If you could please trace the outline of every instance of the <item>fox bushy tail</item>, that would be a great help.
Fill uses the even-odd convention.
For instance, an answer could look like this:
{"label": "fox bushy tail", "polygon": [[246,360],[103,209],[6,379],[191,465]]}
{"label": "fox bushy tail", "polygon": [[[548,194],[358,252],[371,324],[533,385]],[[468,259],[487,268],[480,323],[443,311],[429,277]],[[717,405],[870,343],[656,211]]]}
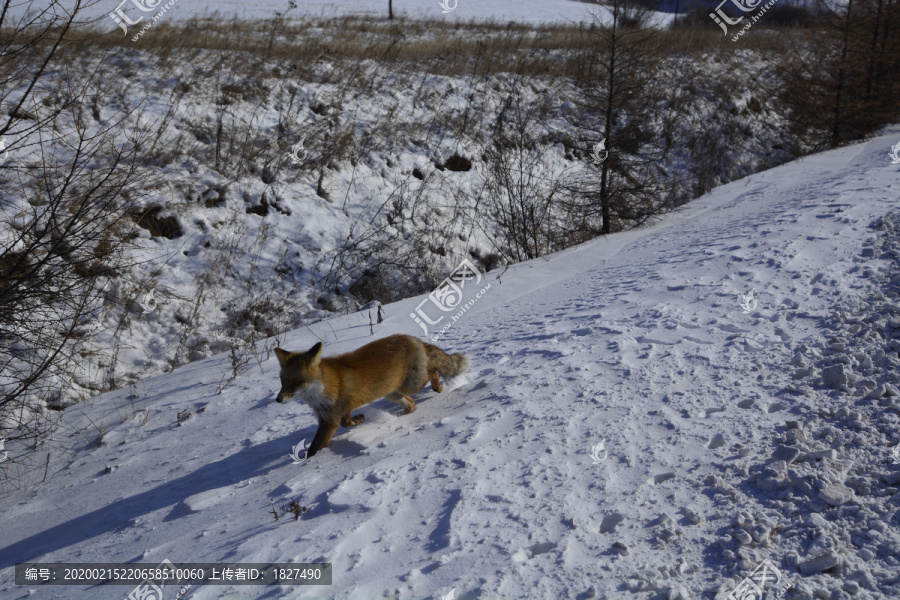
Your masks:
{"label": "fox bushy tail", "polygon": [[433,345],[425,343],[425,347],[430,367],[435,368],[440,374],[446,378],[450,378],[458,376],[467,370],[469,366],[469,358],[463,354],[455,354],[449,355],[441,349]]}

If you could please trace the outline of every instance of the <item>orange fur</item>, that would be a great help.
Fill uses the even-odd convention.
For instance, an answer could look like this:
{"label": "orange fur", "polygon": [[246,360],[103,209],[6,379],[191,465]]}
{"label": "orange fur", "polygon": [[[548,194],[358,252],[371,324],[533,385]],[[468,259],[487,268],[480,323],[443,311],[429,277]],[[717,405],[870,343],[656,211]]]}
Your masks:
{"label": "orange fur", "polygon": [[339,425],[349,427],[363,423],[363,415],[350,416],[353,410],[382,397],[402,405],[406,414],[415,411],[415,401],[410,397],[430,382],[435,393],[443,390],[438,376],[453,377],[465,371],[469,360],[462,354],[449,355],[439,348],[408,335],[393,335],[367,344],[354,351],[334,357],[321,358],[322,344],[318,343],[307,352],[289,352],[276,348],[275,352],[281,367],[280,375],[282,388],[275,400],[280,403],[288,402],[295,397],[301,398],[309,404],[318,418],[319,426],[306,457],[311,457],[327,444]]}

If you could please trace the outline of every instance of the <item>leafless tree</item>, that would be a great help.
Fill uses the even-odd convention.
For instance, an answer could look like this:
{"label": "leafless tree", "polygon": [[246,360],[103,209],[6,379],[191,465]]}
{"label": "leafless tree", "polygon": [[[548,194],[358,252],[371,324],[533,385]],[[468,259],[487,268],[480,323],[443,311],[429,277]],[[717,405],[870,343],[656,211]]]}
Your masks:
{"label": "leafless tree", "polygon": [[900,113],[900,104],[897,99],[900,82],[900,4],[895,0],[851,0],[847,2],[821,0],[816,4],[817,14],[812,27],[791,39],[796,39],[796,50],[787,54],[779,64],[779,80],[781,84],[777,97],[794,134],[812,148],[833,147],[868,135],[884,124],[895,121]]}
{"label": "leafless tree", "polygon": [[0,434],[12,451],[4,469],[26,453],[17,451],[45,436],[53,420],[48,408],[58,400],[62,389],[72,384],[83,365],[84,344],[104,323],[98,318],[104,302],[114,295],[118,275],[127,265],[125,249],[133,237],[133,209],[141,195],[136,175],[141,155],[153,147],[152,134],[123,126],[131,114],[102,115],[98,72],[104,56],[86,56],[69,45],[83,23],[79,16],[92,2],[25,2],[30,11],[14,19],[11,10],[15,2],[2,2],[0,44],[0,106],[5,107],[0,136],[11,141],[0,172]]}
{"label": "leafless tree", "polygon": [[593,157],[588,157],[582,179],[574,185],[581,193],[591,197],[600,213],[601,233],[606,234],[620,227],[638,224],[679,202],[680,188],[665,175],[672,143],[672,123],[660,109],[666,85],[658,79],[662,40],[658,28],[649,23],[651,12],[630,0],[612,0],[606,5],[612,21],[597,19],[587,34],[593,41],[583,59],[574,92],[580,108],[572,117]]}

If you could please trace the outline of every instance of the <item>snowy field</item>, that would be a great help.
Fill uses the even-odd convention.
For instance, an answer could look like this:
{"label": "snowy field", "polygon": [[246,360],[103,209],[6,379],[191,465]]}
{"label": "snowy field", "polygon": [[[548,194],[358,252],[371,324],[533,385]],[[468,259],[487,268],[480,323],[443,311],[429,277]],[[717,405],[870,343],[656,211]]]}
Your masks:
{"label": "snowy field", "polygon": [[[439,394],[423,390],[412,415],[383,400],[363,408],[364,425],[339,431],[328,447],[304,464],[292,464],[290,448],[315,434],[313,413],[303,404],[277,405],[278,367],[274,355],[218,393],[229,357],[217,355],[140,383],[130,398],[128,389],[104,395],[64,412],[70,434],[52,450],[46,483],[40,465],[27,491],[6,501],[0,517],[0,598],[124,599],[130,588],[15,586],[12,565],[17,562],[332,562],[331,587],[194,587],[186,598],[521,599],[574,598],[722,598],[766,558],[778,568],[783,598],[900,598],[900,458],[890,453],[900,442],[900,396],[897,379],[900,315],[898,175],[887,154],[900,135],[897,127],[884,137],[797,161],[720,187],[652,227],[611,235],[563,252],[484,275],[482,283],[464,288],[466,301],[489,282],[491,287],[436,344],[471,356],[472,368]],[[323,340],[327,356],[371,342],[368,312],[324,321],[288,335],[284,347],[302,351]],[[384,323],[373,326],[375,336],[423,333],[409,316],[425,297],[386,305]],[[270,510],[294,500],[309,509],[296,521],[289,513],[276,521]]]}
{"label": "snowy field", "polygon": [[[538,23],[562,22],[567,23],[592,22],[594,13],[601,11],[597,5],[571,0],[447,0],[446,6],[450,9],[446,13],[439,0],[393,0],[394,16],[417,19],[486,20]],[[269,1],[253,0],[247,2],[239,0],[177,0],[166,14],[166,20],[193,17],[239,17],[247,19],[269,19],[277,12],[285,12],[288,8],[288,0]],[[352,15],[387,17],[388,5],[387,0],[299,0],[297,8],[287,13],[290,18],[309,17],[321,17],[328,18]],[[138,14],[131,0],[106,0],[86,8],[84,17],[108,20],[107,15],[120,6],[130,14]],[[145,0],[144,6],[162,7],[168,3]],[[76,5],[75,0],[64,0],[59,4],[67,9]],[[15,16],[22,14],[14,10],[10,13]]]}

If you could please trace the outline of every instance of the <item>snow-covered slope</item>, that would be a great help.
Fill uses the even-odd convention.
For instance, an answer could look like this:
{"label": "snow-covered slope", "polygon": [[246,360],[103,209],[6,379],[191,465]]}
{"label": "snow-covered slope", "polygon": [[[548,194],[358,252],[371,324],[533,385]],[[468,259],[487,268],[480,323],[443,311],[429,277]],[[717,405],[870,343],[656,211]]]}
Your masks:
{"label": "snow-covered slope", "polygon": [[[316,426],[309,407],[275,404],[278,364],[273,356],[217,393],[231,369],[227,355],[216,356],[66,410],[65,421],[73,432],[50,449],[50,474],[42,484],[43,464],[33,474],[27,492],[6,501],[0,516],[0,597],[122,598],[129,588],[26,587],[14,585],[12,564],[26,561],[333,562],[332,587],[193,587],[188,598],[441,598],[455,589],[455,598],[722,598],[765,558],[778,566],[787,598],[898,597],[898,478],[890,449],[900,442],[896,379],[900,308],[896,277],[900,245],[895,220],[872,224],[897,209],[899,168],[887,156],[900,128],[885,137],[801,160],[716,189],[653,227],[611,235],[563,252],[485,275],[481,285],[464,288],[467,301],[484,285],[491,286],[437,343],[449,351],[470,354],[472,369],[439,394],[423,390],[412,415],[383,400],[361,409],[367,422],[351,430],[341,429],[328,447],[302,466],[291,463],[291,446],[312,438]],[[319,323],[288,335],[283,347],[302,351],[323,340],[326,354],[348,351],[371,340],[368,312]],[[386,322],[374,326],[376,336],[423,333],[410,317],[424,297],[384,306]],[[270,509],[294,501],[309,508],[300,518],[273,519]]]}

